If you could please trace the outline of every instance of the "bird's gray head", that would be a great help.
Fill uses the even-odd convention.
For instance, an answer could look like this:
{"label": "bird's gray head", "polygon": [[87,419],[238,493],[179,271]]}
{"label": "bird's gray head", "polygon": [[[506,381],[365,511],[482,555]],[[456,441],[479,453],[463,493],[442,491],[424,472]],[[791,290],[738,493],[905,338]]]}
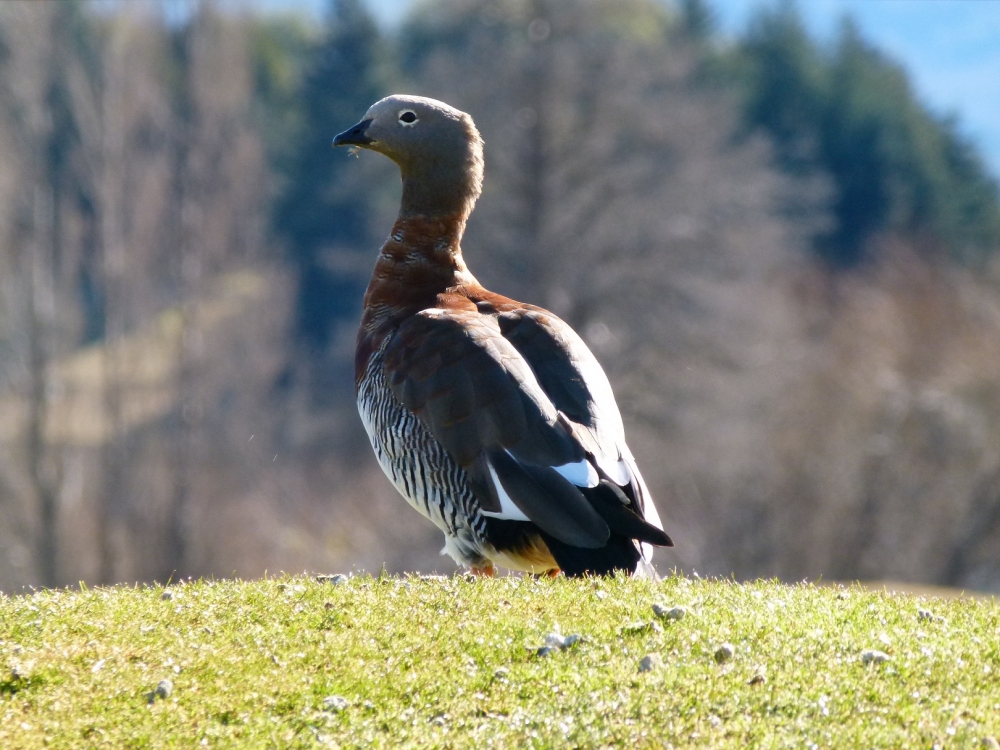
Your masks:
{"label": "bird's gray head", "polygon": [[355,146],[383,153],[399,165],[403,182],[402,214],[438,216],[460,213],[466,218],[481,191],[483,171],[483,145],[481,137],[469,115],[437,100],[418,96],[392,95],[374,103],[358,124],[336,136],[333,141],[333,146]]}

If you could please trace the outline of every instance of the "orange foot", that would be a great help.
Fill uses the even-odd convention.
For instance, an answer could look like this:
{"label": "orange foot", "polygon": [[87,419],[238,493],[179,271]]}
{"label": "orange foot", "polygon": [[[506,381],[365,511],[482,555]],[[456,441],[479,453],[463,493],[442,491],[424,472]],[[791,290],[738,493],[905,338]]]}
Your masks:
{"label": "orange foot", "polygon": [[482,566],[471,566],[471,572],[474,576],[481,577],[487,577],[491,578],[495,576],[495,570],[491,561]]}
{"label": "orange foot", "polygon": [[534,578],[538,579],[547,578],[555,578],[562,572],[561,569],[557,567],[558,568],[553,568],[541,573],[537,573],[531,574]]}

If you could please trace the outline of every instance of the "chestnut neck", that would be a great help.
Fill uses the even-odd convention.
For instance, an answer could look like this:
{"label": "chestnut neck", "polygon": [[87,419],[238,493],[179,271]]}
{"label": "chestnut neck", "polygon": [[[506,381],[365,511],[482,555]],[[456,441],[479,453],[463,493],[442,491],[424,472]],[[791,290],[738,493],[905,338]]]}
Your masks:
{"label": "chestnut neck", "polygon": [[442,298],[446,292],[461,286],[479,286],[462,258],[461,241],[468,218],[481,192],[483,169],[481,141],[472,127],[465,149],[439,152],[436,158],[414,155],[392,157],[400,167],[403,189],[399,213],[388,238],[381,249],[364,300],[364,308],[356,352],[356,376],[360,378],[380,339],[402,321],[421,310],[445,304]]}
{"label": "chestnut neck", "polygon": [[407,215],[401,211],[388,238],[381,249],[364,300],[364,312],[361,334],[374,334],[388,325],[422,309],[435,306],[437,296],[456,286],[478,284],[463,260],[460,244],[468,216],[463,212],[450,215]]}

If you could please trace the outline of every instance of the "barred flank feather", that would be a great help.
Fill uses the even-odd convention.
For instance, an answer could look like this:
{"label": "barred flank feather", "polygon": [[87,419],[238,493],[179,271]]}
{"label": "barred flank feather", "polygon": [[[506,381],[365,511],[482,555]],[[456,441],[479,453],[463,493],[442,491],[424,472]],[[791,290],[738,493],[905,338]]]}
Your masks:
{"label": "barred flank feather", "polygon": [[372,357],[358,387],[358,409],[377,459],[385,474],[408,503],[450,537],[455,537],[459,548],[468,557],[464,562],[469,566],[485,564],[485,559],[478,551],[486,536],[485,519],[479,512],[478,502],[472,492],[465,470],[455,462],[415,415],[400,404],[387,386],[383,364],[384,351],[388,338]]}

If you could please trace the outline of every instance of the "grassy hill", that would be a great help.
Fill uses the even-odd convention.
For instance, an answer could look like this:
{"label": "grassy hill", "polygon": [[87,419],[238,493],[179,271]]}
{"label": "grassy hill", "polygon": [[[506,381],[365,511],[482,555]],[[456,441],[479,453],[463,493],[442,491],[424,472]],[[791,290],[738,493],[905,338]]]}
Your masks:
{"label": "grassy hill", "polygon": [[45,592],[0,600],[0,747],[467,747],[973,747],[991,747],[1000,730],[1000,610],[989,600],[927,598],[830,587],[667,578],[659,583],[632,580],[352,578],[348,580],[285,577],[253,581],[199,581],[170,586]]}

